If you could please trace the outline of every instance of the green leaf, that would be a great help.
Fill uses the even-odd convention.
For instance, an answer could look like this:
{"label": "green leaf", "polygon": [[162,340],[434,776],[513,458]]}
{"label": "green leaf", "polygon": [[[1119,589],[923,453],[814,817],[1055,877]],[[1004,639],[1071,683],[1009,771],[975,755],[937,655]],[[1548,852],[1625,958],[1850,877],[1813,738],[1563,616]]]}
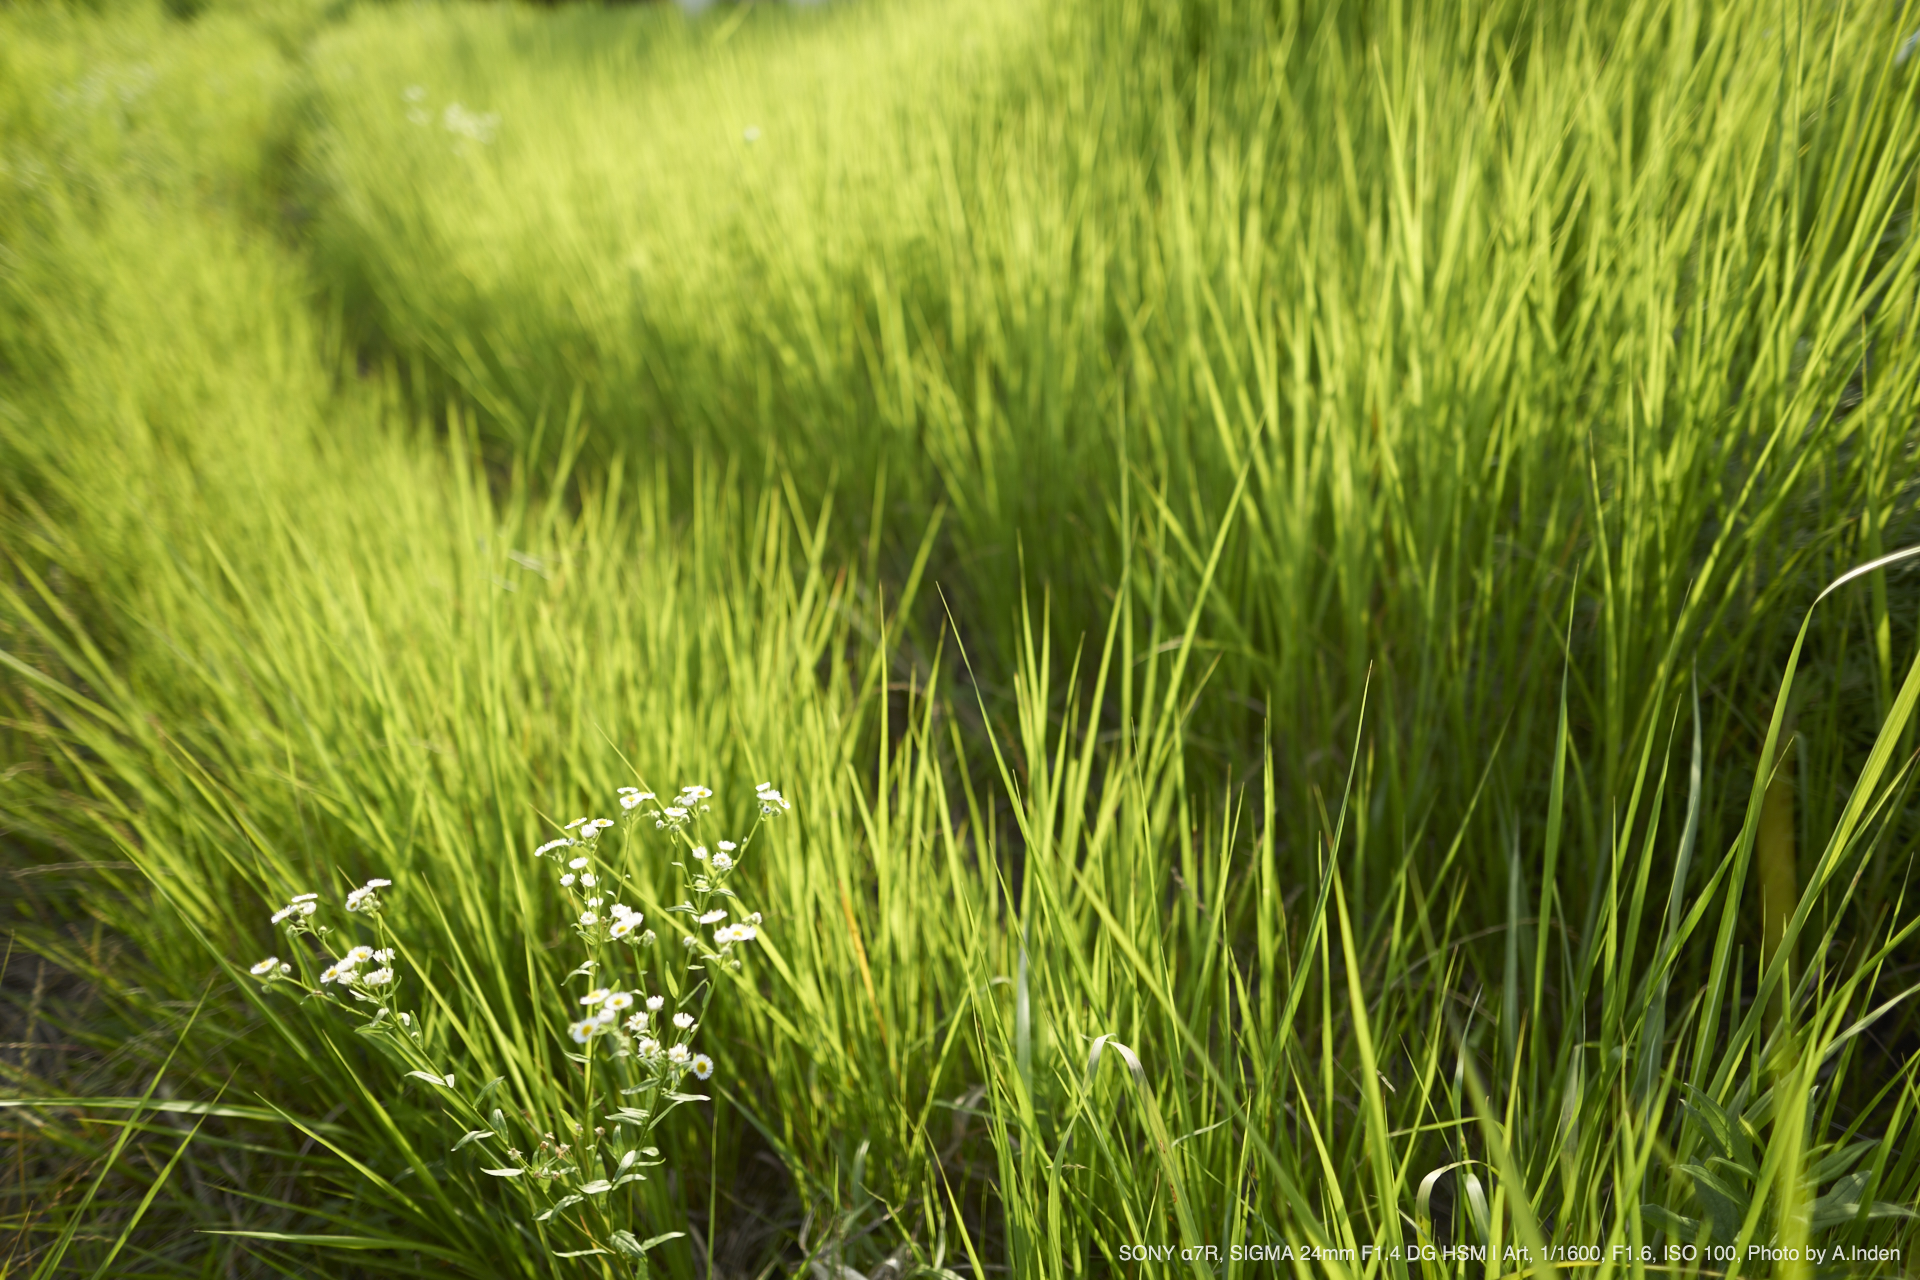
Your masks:
{"label": "green leaf", "polygon": [[1686,1218],[1661,1205],[1643,1204],[1640,1209],[1643,1222],[1666,1233],[1677,1241],[1691,1242],[1698,1239],[1700,1223],[1698,1219]]}
{"label": "green leaf", "polygon": [[576,1193],[567,1195],[553,1205],[546,1211],[536,1217],[535,1221],[544,1222],[550,1219],[556,1214],[584,1200],[584,1196]]}
{"label": "green leaf", "polygon": [[1873,1140],[1862,1140],[1826,1156],[1815,1165],[1809,1175],[1816,1186],[1847,1173],[1858,1160],[1878,1144]]}
{"label": "green leaf", "polygon": [[604,1248],[595,1247],[587,1249],[561,1252],[557,1251],[551,1255],[557,1258],[573,1258],[586,1256],[610,1254],[612,1251]]}
{"label": "green leaf", "polygon": [[457,1151],[472,1142],[496,1136],[492,1130],[473,1130],[466,1133],[457,1141],[451,1150]]}
{"label": "green leaf", "polygon": [[605,1179],[599,1179],[584,1185],[581,1189],[581,1193],[585,1195],[600,1195],[611,1189],[612,1183]]}
{"label": "green leaf", "polygon": [[499,1169],[486,1169],[482,1171],[491,1176],[506,1178],[520,1177],[526,1170],[519,1168],[501,1168]]}
{"label": "green leaf", "polygon": [[641,1243],[640,1248],[643,1253],[648,1251],[660,1244],[675,1239],[683,1237],[686,1233],[679,1231],[673,1231],[652,1237]]}
{"label": "green leaf", "polygon": [[631,1232],[624,1230],[616,1230],[609,1238],[610,1242],[622,1253],[633,1257],[644,1257],[644,1251],[636,1237]]}

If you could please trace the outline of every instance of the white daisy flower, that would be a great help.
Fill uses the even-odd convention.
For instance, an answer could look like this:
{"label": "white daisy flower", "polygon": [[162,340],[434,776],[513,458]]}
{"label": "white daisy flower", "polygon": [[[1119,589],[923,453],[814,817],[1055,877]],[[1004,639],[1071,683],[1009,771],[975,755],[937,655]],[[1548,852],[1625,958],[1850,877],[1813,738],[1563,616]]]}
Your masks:
{"label": "white daisy flower", "polygon": [[579,1003],[584,1006],[595,1006],[606,1000],[612,993],[609,988],[602,987],[593,990],[579,998]]}
{"label": "white daisy flower", "polygon": [[580,878],[580,883],[586,887],[593,887],[597,882],[596,877],[590,872],[582,872]]}
{"label": "white daisy flower", "polygon": [[364,887],[370,890],[379,888],[390,887],[393,883],[391,880],[382,878],[373,878],[368,881]]}
{"label": "white daisy flower", "polygon": [[732,928],[733,940],[737,942],[752,941],[757,937],[757,930],[754,926],[743,923],[737,923]]}
{"label": "white daisy flower", "polygon": [[352,947],[341,959],[342,963],[354,966],[374,958],[374,950],[370,947],[363,945]]}
{"label": "white daisy flower", "polygon": [[576,871],[586,868],[589,864],[589,859],[583,856],[571,859],[568,863],[569,868]]}
{"label": "white daisy flower", "polygon": [[610,936],[615,939],[624,939],[638,927],[640,921],[638,916],[629,915],[616,918],[609,928]]}
{"label": "white daisy flower", "polygon": [[370,986],[383,986],[389,984],[394,979],[393,971],[385,966],[371,971],[361,979],[364,984]]}
{"label": "white daisy flower", "polygon": [[733,865],[733,859],[725,852],[715,854],[712,861],[713,869],[717,872],[724,872],[730,870]]}
{"label": "white daisy flower", "polygon": [[572,846],[574,842],[569,838],[564,837],[545,842],[534,851],[534,857],[542,857],[553,850]]}
{"label": "white daisy flower", "polygon": [[629,791],[619,796],[619,802],[623,809],[631,810],[643,802],[640,795],[637,791]]}
{"label": "white daisy flower", "polygon": [[683,1030],[691,1030],[695,1024],[695,1020],[691,1014],[683,1011],[675,1014],[672,1020],[675,1026]]}
{"label": "white daisy flower", "polygon": [[571,1036],[575,1043],[584,1045],[595,1034],[600,1030],[600,1025],[596,1020],[589,1018],[570,1024],[569,1031]]}
{"label": "white daisy flower", "polygon": [[636,1051],[639,1056],[646,1058],[656,1055],[661,1050],[657,1040],[649,1037],[642,1037],[637,1041]]}
{"label": "white daisy flower", "polygon": [[624,786],[617,788],[617,793],[623,795],[635,795],[639,794],[639,789],[631,786]]}
{"label": "white daisy flower", "polygon": [[688,801],[696,801],[706,799],[712,796],[712,791],[701,784],[694,783],[683,786],[681,793],[681,799]]}
{"label": "white daisy flower", "polygon": [[645,1031],[648,1025],[647,1016],[641,1012],[636,1012],[627,1019],[624,1025],[629,1032],[637,1034]]}
{"label": "white daisy flower", "polygon": [[328,967],[321,975],[320,982],[324,984],[348,981],[351,976],[351,967],[337,963]]}
{"label": "white daisy flower", "polygon": [[271,917],[271,923],[277,925],[292,915],[296,914],[298,908],[293,905],[289,905],[274,912]]}
{"label": "white daisy flower", "polygon": [[573,820],[566,824],[564,829],[569,830],[573,830],[588,822],[589,818],[581,817]]}
{"label": "white daisy flower", "polygon": [[596,908],[604,904],[604,898],[597,896],[587,899],[587,905]]}
{"label": "white daisy flower", "polygon": [[635,914],[632,909],[623,904],[615,901],[609,908],[610,914],[617,918],[622,918]]}
{"label": "white daisy flower", "polygon": [[598,915],[592,911],[583,911],[579,918],[579,924],[583,926],[591,926],[596,925],[599,921]]}
{"label": "white daisy flower", "polygon": [[634,1003],[634,998],[632,994],[624,991],[615,991],[608,995],[603,1002],[603,1008],[608,1011],[622,1011],[632,1007]]}
{"label": "white daisy flower", "polygon": [[722,840],[717,843],[718,850],[730,853],[736,850],[738,847],[736,843],[728,840]]}
{"label": "white daisy flower", "polygon": [[702,861],[706,861],[709,856],[709,850],[704,846],[697,846],[692,850],[692,855],[695,860]]}
{"label": "white daisy flower", "polygon": [[568,872],[561,875],[559,879],[560,884],[564,887],[571,887],[575,882],[577,877],[572,872]]}
{"label": "white daisy flower", "polygon": [[663,1008],[664,1004],[664,998],[660,996],[656,995],[647,998],[645,1002],[648,1012],[657,1012]]}
{"label": "white daisy flower", "polygon": [[713,1060],[705,1053],[694,1055],[691,1060],[691,1068],[694,1075],[699,1079],[704,1081],[711,1076],[713,1069]]}
{"label": "white daisy flower", "polygon": [[280,963],[277,957],[270,956],[253,965],[249,971],[252,976],[259,977],[266,976],[272,973]]}
{"label": "white daisy flower", "polygon": [[395,953],[393,949],[389,948],[375,950],[372,954],[373,959],[382,963],[390,962],[394,957]]}
{"label": "white daisy flower", "polygon": [[618,1019],[617,1012],[603,1008],[592,1018],[598,1025],[604,1028],[610,1028]]}
{"label": "white daisy flower", "polygon": [[667,1050],[667,1057],[669,1061],[677,1065],[683,1065],[688,1062],[690,1055],[690,1049],[683,1043],[674,1045]]}
{"label": "white daisy flower", "polygon": [[711,924],[726,919],[728,915],[726,910],[717,908],[699,916],[698,921],[701,925]]}

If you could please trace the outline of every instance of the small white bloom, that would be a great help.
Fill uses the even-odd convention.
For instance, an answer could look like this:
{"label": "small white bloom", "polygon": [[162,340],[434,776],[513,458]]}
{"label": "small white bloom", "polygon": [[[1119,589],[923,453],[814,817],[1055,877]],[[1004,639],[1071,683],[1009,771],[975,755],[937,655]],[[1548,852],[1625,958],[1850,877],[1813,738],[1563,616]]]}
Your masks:
{"label": "small white bloom", "polygon": [[619,902],[614,902],[609,908],[610,914],[617,918],[623,918],[633,914],[632,909]]}
{"label": "small white bloom", "polygon": [[273,972],[280,963],[277,957],[270,956],[253,965],[249,971],[252,976],[259,977],[265,976]]}
{"label": "small white bloom", "polygon": [[291,974],[293,970],[293,966],[287,962],[281,962],[279,966],[279,971],[282,976],[286,976]]}
{"label": "small white bloom", "polygon": [[703,1053],[694,1055],[691,1060],[691,1068],[694,1075],[699,1079],[704,1081],[711,1076],[713,1069],[713,1060],[707,1055]]}
{"label": "small white bloom", "polygon": [[303,917],[313,915],[317,909],[317,902],[309,898],[296,904],[298,911]]}
{"label": "small white bloom", "polygon": [[569,838],[562,837],[545,843],[535,850],[534,856],[540,857],[557,848],[571,847],[574,842]]}
{"label": "small white bloom", "polygon": [[761,923],[763,918],[761,914],[757,911],[750,914],[747,918],[748,922],[754,925]]}
{"label": "small white bloom", "polygon": [[575,1042],[584,1045],[596,1033],[600,1030],[600,1024],[591,1017],[571,1024],[569,1028],[570,1035]]}
{"label": "small white bloom", "polygon": [[410,1013],[404,1012],[399,1014],[399,1020],[403,1026],[410,1026],[412,1021]]}
{"label": "small white bloom", "polygon": [[594,911],[586,911],[581,913],[579,920],[579,924],[583,926],[593,926],[599,922],[599,917]]}
{"label": "small white bloom", "polygon": [[736,843],[728,840],[722,840],[717,843],[718,850],[730,853],[736,850],[738,847]]}
{"label": "small white bloom", "polygon": [[572,872],[568,872],[561,875],[559,879],[560,884],[564,887],[570,887],[575,883],[576,877]]}
{"label": "small white bloom", "polygon": [[622,795],[635,794],[639,794],[639,789],[631,786],[624,786],[617,788],[617,793]]}
{"label": "small white bloom", "polygon": [[684,948],[691,950],[697,945],[697,939],[691,935],[683,936],[682,944]]}
{"label": "small white bloom", "polygon": [[291,915],[295,914],[297,910],[295,906],[289,905],[273,913],[271,917],[271,923],[276,925],[280,923]]}
{"label": "small white bloom", "polygon": [[770,789],[771,785],[770,781],[763,781],[755,785],[756,792],[764,792]]}
{"label": "small white bloom", "polygon": [[648,1021],[646,1015],[642,1012],[636,1012],[627,1019],[624,1025],[629,1032],[637,1034],[647,1029]]}
{"label": "small white bloom", "polygon": [[316,901],[319,896],[314,893],[307,893],[296,895],[289,899],[289,904],[298,904]]}
{"label": "small white bloom", "polygon": [[382,878],[374,878],[365,883],[365,888],[371,890],[391,886],[393,882],[391,880]]}
{"label": "small white bloom", "polygon": [[754,926],[743,923],[733,925],[732,931],[734,941],[741,942],[754,940],[757,936],[757,930]]}
{"label": "small white bloom", "polygon": [[347,981],[351,975],[351,967],[337,963],[328,967],[321,975],[320,982],[326,984]]}
{"label": "small white bloom", "polygon": [[715,855],[712,861],[713,869],[717,872],[724,872],[730,870],[733,865],[733,860],[725,851]]}
{"label": "small white bloom", "polygon": [[566,824],[564,829],[569,830],[574,830],[590,820],[582,816],[573,820]]}
{"label": "small white bloom", "polygon": [[364,976],[362,980],[365,985],[372,986],[383,986],[389,984],[393,979],[393,971],[385,966],[371,971]]}
{"label": "small white bloom", "polygon": [[608,995],[603,1003],[604,1009],[611,1011],[621,1011],[632,1007],[634,1003],[634,998],[632,994],[624,991],[615,991]]}
{"label": "small white bloom", "polygon": [[603,1008],[595,1015],[593,1020],[603,1028],[610,1027],[618,1020],[617,1012]]}
{"label": "small white bloom", "polygon": [[695,1023],[693,1016],[689,1013],[683,1011],[675,1014],[673,1018],[674,1025],[683,1030],[689,1030],[694,1027]]}
{"label": "small white bloom", "polygon": [[656,1039],[648,1037],[641,1037],[636,1044],[636,1052],[643,1058],[651,1057],[658,1054],[660,1047]]}
{"label": "small white bloom", "polygon": [[638,927],[640,917],[629,915],[616,918],[609,928],[610,936],[615,939],[624,939]]}
{"label": "small white bloom", "polygon": [[683,1065],[687,1063],[691,1052],[685,1044],[676,1044],[667,1050],[668,1060],[677,1065]]}
{"label": "small white bloom", "polygon": [[595,1006],[606,1000],[612,993],[610,989],[602,987],[594,989],[579,999],[579,1003],[584,1006]]}
{"label": "small white bloom", "polygon": [[590,872],[582,872],[580,878],[580,883],[586,887],[593,887],[597,882],[597,878]]}
{"label": "small white bloom", "polygon": [[645,1002],[647,1010],[651,1012],[657,1012],[663,1008],[665,1002],[663,997],[656,995],[647,998]]}
{"label": "small white bloom", "polygon": [[692,855],[695,860],[702,861],[706,861],[709,856],[709,850],[704,846],[697,846],[692,850]]}
{"label": "small white bloom", "polygon": [[713,794],[711,790],[700,784],[695,783],[684,786],[681,792],[682,799],[686,801],[695,801],[709,798]]}
{"label": "small white bloom", "polygon": [[375,951],[371,954],[373,959],[382,963],[390,962],[396,953],[390,948],[384,948]]}
{"label": "small white bloom", "polygon": [[356,966],[359,964],[374,958],[373,948],[363,945],[352,947],[342,958],[342,963]]}
{"label": "small white bloom", "polygon": [[726,919],[728,915],[726,910],[717,908],[699,916],[698,921],[701,925],[711,924]]}
{"label": "small white bloom", "polygon": [[589,864],[589,859],[586,857],[577,857],[570,860],[568,863],[569,868],[576,871],[586,868]]}

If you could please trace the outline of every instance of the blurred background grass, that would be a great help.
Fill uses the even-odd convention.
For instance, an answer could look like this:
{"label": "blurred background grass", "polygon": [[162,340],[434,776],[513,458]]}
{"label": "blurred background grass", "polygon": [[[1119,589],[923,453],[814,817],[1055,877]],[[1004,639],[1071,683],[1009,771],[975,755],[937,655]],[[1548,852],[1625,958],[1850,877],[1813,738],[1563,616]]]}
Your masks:
{"label": "blurred background grass", "polygon": [[[1920,595],[1898,567],[1846,587],[1815,614],[1790,699],[1777,698],[1803,611],[1845,569],[1913,542],[1915,65],[1895,52],[1919,19],[1898,7],[1623,2],[1579,7],[902,1],[804,10],[375,5],[16,6],[0,22],[0,505],[7,874],[12,1268],[146,1274],[555,1269],[440,1141],[451,1122],[318,1019],[259,1004],[233,982],[284,894],[384,873],[402,885],[398,920],[447,966],[431,1020],[445,1050],[550,1114],[558,916],[522,857],[560,811],[607,799],[629,760],[656,786],[702,779],[728,800],[772,774],[802,809],[755,882],[780,957],[753,974],[760,1000],[712,1022],[725,1104],[669,1138],[675,1173],[635,1211],[694,1231],[668,1269],[1105,1272],[1123,1243],[1520,1239],[1535,1220],[1565,1244],[1638,1239],[1642,1199],[1703,1216],[1683,1085],[1748,1115],[1776,1163],[1726,1177],[1763,1240],[1839,1184],[1808,1150],[1911,1126],[1915,1024],[1902,1004],[1828,1054],[1828,1038],[1913,984],[1907,673]],[[1914,1203],[1916,1158],[1882,1144],[1854,1200]],[[1906,1218],[1833,1215],[1814,1239],[1909,1240]],[[1420,1190],[1428,1171],[1471,1158],[1492,1205],[1480,1227],[1457,1171]],[[1141,1054],[1143,1095],[1096,1053],[1105,1033]],[[433,1189],[381,1195],[335,1151]],[[1475,1126],[1475,1062],[1499,1142]],[[513,1016],[474,1031],[478,1000]]]}

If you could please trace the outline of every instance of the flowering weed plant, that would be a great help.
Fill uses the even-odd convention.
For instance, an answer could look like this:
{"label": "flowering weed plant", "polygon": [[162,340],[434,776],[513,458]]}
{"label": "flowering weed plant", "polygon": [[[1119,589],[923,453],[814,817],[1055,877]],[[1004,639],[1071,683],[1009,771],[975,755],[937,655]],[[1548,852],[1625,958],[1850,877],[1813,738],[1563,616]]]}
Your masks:
{"label": "flowering weed plant", "polygon": [[[790,812],[791,804],[771,783],[760,783],[754,796],[759,816],[744,837],[703,843],[713,792],[693,783],[667,801],[631,785],[618,790],[621,819],[578,817],[533,854],[553,868],[581,960],[566,977],[567,1061],[573,1065],[559,1114],[539,1118],[532,1109],[513,1111],[497,1096],[505,1076],[467,1090],[404,999],[403,948],[390,927],[383,894],[394,882],[378,877],[347,893],[343,906],[354,922],[336,927],[319,922],[319,894],[297,893],[270,917],[286,933],[288,958],[269,956],[250,966],[249,975],[268,989],[335,1004],[389,1060],[439,1093],[450,1115],[473,1124],[451,1147],[469,1151],[484,1174],[515,1186],[531,1227],[557,1258],[606,1255],[645,1275],[649,1249],[686,1233],[646,1229],[638,1200],[623,1192],[664,1162],[650,1135],[676,1106],[710,1099],[689,1090],[714,1075],[714,1059],[695,1045],[715,992],[716,971],[741,972],[741,949],[758,938],[762,916],[746,910],[731,885],[761,824]],[[665,944],[640,911],[620,899],[645,893],[637,862],[664,839],[681,900],[664,911],[681,919]],[[648,964],[664,944],[667,962],[652,976]]]}

